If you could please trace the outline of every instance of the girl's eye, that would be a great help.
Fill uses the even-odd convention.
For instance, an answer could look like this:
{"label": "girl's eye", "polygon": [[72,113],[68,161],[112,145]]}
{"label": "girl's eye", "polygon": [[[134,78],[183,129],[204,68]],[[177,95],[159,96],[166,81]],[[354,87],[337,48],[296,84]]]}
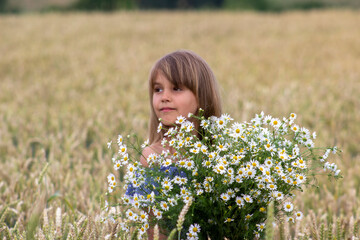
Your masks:
{"label": "girl's eye", "polygon": [[161,88],[157,87],[155,87],[154,90],[154,92],[161,92],[163,90]]}
{"label": "girl's eye", "polygon": [[176,91],[180,91],[183,90],[179,87],[174,87],[173,90]]}

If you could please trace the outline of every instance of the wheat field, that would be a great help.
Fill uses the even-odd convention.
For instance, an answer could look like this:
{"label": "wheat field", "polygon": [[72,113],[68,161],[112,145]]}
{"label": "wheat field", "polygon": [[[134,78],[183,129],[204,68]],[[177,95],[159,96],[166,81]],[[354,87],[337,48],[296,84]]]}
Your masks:
{"label": "wheat field", "polygon": [[262,111],[277,117],[287,116],[292,112],[297,113],[299,124],[317,132],[319,146],[337,145],[344,152],[334,160],[338,165],[344,178],[338,181],[330,181],[325,177],[319,177],[318,188],[308,188],[302,193],[295,193],[297,206],[305,213],[303,221],[296,224],[276,224],[275,239],[358,239],[360,235],[360,108],[360,12],[348,10],[293,12],[277,14],[265,14],[245,12],[119,12],[110,14],[94,13],[0,15],[0,238],[15,239],[89,239],[116,238],[117,224],[101,224],[99,220],[107,188],[106,176],[112,171],[111,154],[105,144],[119,134],[136,133],[142,140],[146,139],[149,111],[147,79],[152,64],[166,53],[179,49],[190,49],[202,56],[212,68],[220,84],[224,110],[238,121],[245,121]]}

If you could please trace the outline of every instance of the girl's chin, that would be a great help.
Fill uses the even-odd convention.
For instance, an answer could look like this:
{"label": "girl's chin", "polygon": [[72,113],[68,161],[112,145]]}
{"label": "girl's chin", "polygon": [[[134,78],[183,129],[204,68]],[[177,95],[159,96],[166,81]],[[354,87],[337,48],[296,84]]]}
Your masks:
{"label": "girl's chin", "polygon": [[174,127],[175,125],[175,121],[167,121],[163,119],[162,118],[161,124],[162,122],[163,126],[170,128],[170,127]]}
{"label": "girl's chin", "polygon": [[164,117],[161,118],[161,123],[165,126],[172,127],[176,125],[175,122],[176,122],[176,118]]}

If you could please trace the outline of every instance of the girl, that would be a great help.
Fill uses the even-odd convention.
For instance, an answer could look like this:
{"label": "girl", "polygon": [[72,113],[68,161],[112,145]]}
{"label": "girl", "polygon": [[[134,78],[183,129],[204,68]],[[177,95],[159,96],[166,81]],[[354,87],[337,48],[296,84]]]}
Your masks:
{"label": "girl", "polygon": [[[159,154],[164,150],[168,150],[172,153],[175,151],[169,147],[165,149],[161,143],[164,137],[165,130],[157,131],[160,120],[164,127],[173,127],[178,116],[182,116],[187,117],[189,113],[197,115],[199,108],[204,109],[203,116],[206,118],[213,116],[221,116],[221,107],[220,96],[217,82],[213,73],[208,64],[199,56],[193,52],[186,50],[180,50],[168,54],[157,61],[151,70],[149,78],[149,86],[150,106],[151,110],[149,126],[149,146],[144,149],[140,161],[143,166],[148,166],[146,159],[150,154],[155,153]],[[153,229],[148,229],[149,240],[153,238]],[[199,131],[199,124],[194,122],[196,130]],[[166,235],[161,235],[159,239],[166,239]]]}
{"label": "girl", "polygon": [[207,118],[211,116],[221,116],[221,107],[220,96],[217,82],[213,73],[208,64],[198,55],[188,50],[179,50],[166,55],[157,61],[150,72],[149,83],[150,109],[151,109],[149,127],[149,147],[145,148],[143,152],[142,164],[147,166],[145,159],[148,155],[155,152],[157,153],[162,152],[157,150],[162,150],[161,141],[164,136],[164,131],[157,132],[160,118],[162,124],[168,127],[174,126],[176,119],[180,115],[186,117],[190,113],[197,115],[199,107],[204,110],[203,116]]}

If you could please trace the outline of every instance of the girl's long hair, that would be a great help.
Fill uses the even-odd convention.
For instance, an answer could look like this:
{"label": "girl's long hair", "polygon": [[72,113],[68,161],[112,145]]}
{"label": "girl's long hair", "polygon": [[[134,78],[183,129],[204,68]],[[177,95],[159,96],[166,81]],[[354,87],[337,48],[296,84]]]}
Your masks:
{"label": "girl's long hair", "polygon": [[213,116],[220,116],[222,112],[221,101],[218,85],[214,75],[208,64],[199,56],[193,52],[186,50],[180,50],[173,52],[166,55],[157,61],[151,69],[149,79],[150,112],[149,133],[149,144],[156,142],[163,138],[163,132],[158,133],[157,130],[159,123],[159,121],[156,115],[152,104],[153,98],[153,86],[158,74],[163,74],[174,86],[185,86],[193,92],[198,102],[200,108],[204,110],[203,115],[206,118]]}

